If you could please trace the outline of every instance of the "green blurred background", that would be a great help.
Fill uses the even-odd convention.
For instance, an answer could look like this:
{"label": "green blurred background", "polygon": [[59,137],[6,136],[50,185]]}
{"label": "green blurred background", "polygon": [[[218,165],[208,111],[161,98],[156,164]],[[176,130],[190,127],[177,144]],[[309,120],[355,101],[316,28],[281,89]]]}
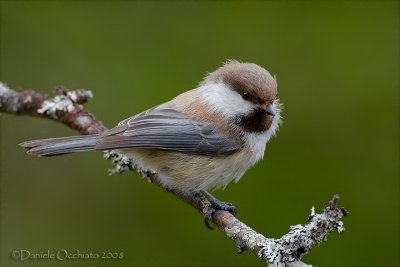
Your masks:
{"label": "green blurred background", "polygon": [[[399,266],[399,256],[399,1],[285,1],[250,2],[144,1],[3,1],[1,5],[1,81],[16,89],[27,88],[51,94],[56,85],[92,90],[96,98],[85,107],[110,127],[126,117],[168,100],[180,93],[195,87],[207,71],[212,71],[228,59],[253,62],[265,67],[278,78],[280,98],[284,105],[284,122],[277,136],[268,145],[264,160],[249,171],[241,181],[215,193],[219,198],[237,204],[239,218],[268,237],[279,237],[288,231],[290,225],[306,222],[311,206],[315,205],[319,211],[334,193],[340,194],[342,203],[352,214],[344,219],[347,230],[344,234],[331,234],[327,242],[312,251],[302,260],[320,266]],[[17,144],[25,140],[77,134],[65,126],[51,121],[29,117],[18,117],[2,114],[1,122],[1,266],[266,266],[252,253],[237,254],[233,243],[220,232],[210,231],[204,227],[201,216],[182,202],[132,173],[108,177],[107,170],[113,166],[103,159],[101,153],[85,153],[53,158],[37,158],[27,155]],[[124,259],[116,261],[15,261],[10,258],[11,251],[22,249],[38,252],[51,251],[124,252]]]}

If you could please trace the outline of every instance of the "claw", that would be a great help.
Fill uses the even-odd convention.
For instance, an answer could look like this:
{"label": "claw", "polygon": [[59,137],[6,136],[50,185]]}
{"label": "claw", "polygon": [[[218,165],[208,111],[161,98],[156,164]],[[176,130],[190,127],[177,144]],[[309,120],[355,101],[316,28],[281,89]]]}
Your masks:
{"label": "claw", "polygon": [[208,229],[214,229],[214,228],[210,226],[209,222],[212,221],[212,218],[215,212],[219,210],[229,211],[232,215],[236,217],[236,208],[232,203],[224,202],[221,201],[217,199],[209,193],[206,191],[201,191],[201,192],[205,198],[206,198],[210,201],[211,205],[208,209],[206,213],[204,215],[204,220],[205,224]]}
{"label": "claw", "polygon": [[222,210],[225,210],[229,212],[234,216],[236,217],[236,215],[237,211],[235,206],[231,203],[227,202],[221,202],[227,205],[228,206],[224,209]]}
{"label": "claw", "polygon": [[204,215],[204,222],[207,228],[211,230],[215,229],[214,227],[210,226],[209,222],[212,221],[212,217],[215,212],[216,212],[215,208],[211,207],[210,207],[206,213]]}

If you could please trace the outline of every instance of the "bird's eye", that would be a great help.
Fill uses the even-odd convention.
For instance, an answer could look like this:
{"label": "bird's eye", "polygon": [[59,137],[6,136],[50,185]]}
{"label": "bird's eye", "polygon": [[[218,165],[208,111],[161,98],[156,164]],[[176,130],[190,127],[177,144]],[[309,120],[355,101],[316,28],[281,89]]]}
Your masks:
{"label": "bird's eye", "polygon": [[243,93],[242,96],[243,99],[246,100],[250,100],[252,96],[248,93]]}

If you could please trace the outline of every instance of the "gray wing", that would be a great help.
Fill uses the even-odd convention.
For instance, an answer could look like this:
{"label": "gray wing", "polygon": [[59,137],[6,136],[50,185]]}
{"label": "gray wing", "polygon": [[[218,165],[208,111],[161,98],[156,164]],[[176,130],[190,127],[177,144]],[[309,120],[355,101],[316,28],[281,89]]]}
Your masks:
{"label": "gray wing", "polygon": [[119,123],[118,126],[104,133],[102,137],[96,145],[96,149],[103,150],[131,148],[149,148],[205,155],[227,155],[232,154],[239,150],[243,144],[240,139],[229,138],[220,133],[214,128],[212,124],[198,123],[183,113],[174,108],[169,102],[136,115]]}

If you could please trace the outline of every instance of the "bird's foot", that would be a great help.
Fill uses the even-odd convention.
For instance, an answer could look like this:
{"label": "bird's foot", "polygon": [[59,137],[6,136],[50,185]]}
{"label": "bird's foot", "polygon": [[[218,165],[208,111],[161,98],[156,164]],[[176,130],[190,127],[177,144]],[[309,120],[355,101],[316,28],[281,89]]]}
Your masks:
{"label": "bird's foot", "polygon": [[212,221],[213,216],[216,211],[221,210],[230,212],[233,216],[236,216],[236,207],[231,203],[227,202],[223,202],[219,200],[205,190],[200,191],[200,193],[212,204],[208,208],[204,215],[204,222],[207,228],[212,229],[214,228],[210,226],[209,222]]}

